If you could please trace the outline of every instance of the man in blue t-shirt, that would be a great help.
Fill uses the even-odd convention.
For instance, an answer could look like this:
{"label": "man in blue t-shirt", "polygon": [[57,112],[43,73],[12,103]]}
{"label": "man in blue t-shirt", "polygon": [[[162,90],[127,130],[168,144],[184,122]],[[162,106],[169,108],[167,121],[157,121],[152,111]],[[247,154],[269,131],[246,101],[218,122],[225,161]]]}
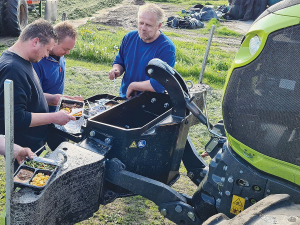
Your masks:
{"label": "man in blue t-shirt", "polygon": [[113,80],[125,73],[123,77],[119,93],[120,97],[124,97],[129,98],[138,92],[149,91],[161,93],[164,92],[164,88],[160,83],[146,75],[145,69],[151,59],[158,58],[167,63],[173,68],[175,64],[176,54],[175,44],[160,31],[164,17],[164,11],[155,4],[146,4],[141,6],[138,13],[138,31],[132,31],[125,35],[123,39],[118,53],[113,63],[113,67],[109,72],[109,79]]}
{"label": "man in blue t-shirt", "polygon": [[[76,43],[77,35],[77,31],[69,22],[65,21],[61,22],[54,26],[54,30],[55,30],[58,36],[58,42],[53,48],[51,52],[50,50],[49,56],[44,58],[40,61],[32,64],[40,80],[41,85],[44,93],[55,94],[63,94],[64,90],[64,85],[66,70],[66,61],[63,55],[68,55],[74,47]],[[49,112],[53,112],[56,110],[56,106],[49,106]],[[83,100],[82,98],[78,100]]]}

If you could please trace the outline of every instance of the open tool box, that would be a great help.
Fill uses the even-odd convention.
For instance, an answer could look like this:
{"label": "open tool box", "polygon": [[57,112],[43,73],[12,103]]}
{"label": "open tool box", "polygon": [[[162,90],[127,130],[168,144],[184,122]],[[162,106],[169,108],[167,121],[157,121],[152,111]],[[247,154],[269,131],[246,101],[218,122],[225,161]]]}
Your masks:
{"label": "open tool box", "polygon": [[[81,112],[81,115],[75,116],[77,121],[70,121],[69,124],[62,126],[55,124],[49,125],[49,133],[55,133],[55,139],[67,139],[75,142],[79,142],[83,137],[83,129],[85,128],[87,119],[92,116],[99,114],[116,106],[122,103],[127,101],[127,99],[112,95],[108,94],[99,94],[88,98],[83,101],[78,101],[70,99],[65,98],[61,98],[61,99],[55,111],[64,110],[70,112],[75,111],[75,113]],[[56,140],[49,140],[54,142]],[[73,125],[74,129],[71,129]]]}

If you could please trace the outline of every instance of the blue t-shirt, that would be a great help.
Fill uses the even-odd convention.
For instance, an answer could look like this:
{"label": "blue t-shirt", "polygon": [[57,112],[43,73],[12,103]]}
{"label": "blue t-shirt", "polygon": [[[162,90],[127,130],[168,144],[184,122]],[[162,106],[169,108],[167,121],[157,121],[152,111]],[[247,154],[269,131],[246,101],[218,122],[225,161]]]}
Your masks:
{"label": "blue t-shirt", "polygon": [[135,82],[150,80],[151,85],[156,92],[160,93],[164,92],[163,86],[158,82],[152,78],[151,79],[146,75],[145,69],[151,59],[158,58],[165,62],[172,67],[174,67],[176,58],[176,51],[175,46],[172,41],[161,32],[160,36],[154,41],[150,43],[144,43],[139,36],[138,31],[132,31],[125,35],[123,39],[118,53],[113,63],[121,65],[125,71],[119,93],[120,97],[126,97],[127,90],[130,83]]}
{"label": "blue t-shirt", "polygon": [[[41,85],[44,93],[55,94],[63,94],[64,90],[64,84],[66,69],[66,62],[64,56],[60,57],[59,61],[50,56],[44,58],[37,63],[33,63],[33,66],[40,80]],[[54,112],[56,108],[55,106],[49,106],[49,110],[50,112]]]}

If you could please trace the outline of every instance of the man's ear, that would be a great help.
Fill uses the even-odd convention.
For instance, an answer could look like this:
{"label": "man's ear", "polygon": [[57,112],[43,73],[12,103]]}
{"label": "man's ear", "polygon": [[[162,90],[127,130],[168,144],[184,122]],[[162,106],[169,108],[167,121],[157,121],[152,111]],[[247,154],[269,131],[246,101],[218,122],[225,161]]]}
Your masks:
{"label": "man's ear", "polygon": [[37,37],[33,39],[32,40],[32,46],[35,47],[39,44],[39,38]]}
{"label": "man's ear", "polygon": [[161,28],[162,24],[163,23],[159,23],[158,28],[159,30]]}

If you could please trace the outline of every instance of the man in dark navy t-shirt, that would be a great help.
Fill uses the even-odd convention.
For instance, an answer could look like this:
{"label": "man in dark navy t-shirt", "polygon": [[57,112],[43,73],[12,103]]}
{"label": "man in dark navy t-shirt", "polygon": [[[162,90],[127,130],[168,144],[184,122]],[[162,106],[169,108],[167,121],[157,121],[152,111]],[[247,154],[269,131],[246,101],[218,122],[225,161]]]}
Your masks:
{"label": "man in dark navy t-shirt", "polygon": [[141,6],[138,13],[138,31],[132,31],[125,35],[122,41],[118,54],[113,63],[113,67],[109,72],[109,79],[112,80],[120,76],[125,72],[119,92],[120,97],[125,97],[129,98],[137,92],[145,91],[149,91],[161,93],[164,92],[164,88],[160,83],[146,75],[145,69],[151,59],[158,58],[167,63],[173,68],[175,64],[176,54],[175,46],[171,40],[163,34],[160,30],[164,17],[164,11],[155,4],[146,4]]}
{"label": "man in dark navy t-shirt", "polygon": [[57,36],[53,29],[51,23],[41,19],[30,24],[23,30],[15,44],[11,47],[3,52],[0,58],[0,134],[4,134],[5,130],[4,107],[4,82],[6,79],[13,80],[14,88],[14,135],[15,143],[23,147],[28,147],[33,151],[35,151],[44,145],[47,136],[48,124],[53,123],[63,125],[72,120],[76,119],[63,110],[55,113],[48,113],[48,105],[57,105],[61,95],[44,94],[40,84],[39,79],[32,66],[32,63],[40,61],[44,57],[48,56],[55,43]]}

